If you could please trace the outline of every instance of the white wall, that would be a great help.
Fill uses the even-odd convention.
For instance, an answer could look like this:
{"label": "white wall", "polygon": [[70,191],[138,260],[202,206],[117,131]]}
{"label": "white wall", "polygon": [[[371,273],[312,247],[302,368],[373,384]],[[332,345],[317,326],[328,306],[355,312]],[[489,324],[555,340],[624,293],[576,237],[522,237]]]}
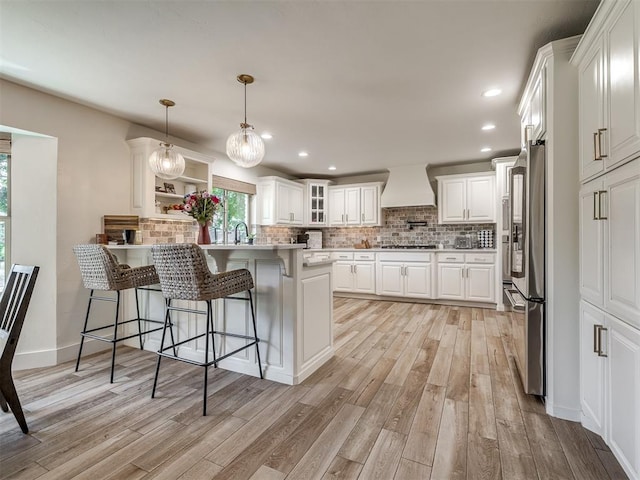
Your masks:
{"label": "white wall", "polygon": [[11,263],[37,265],[40,269],[19,342],[18,352],[39,352],[32,356],[17,355],[15,365],[19,368],[30,368],[44,364],[51,365],[56,364],[56,306],[57,302],[56,253],[56,215],[57,181],[56,177],[57,159],[57,139],[51,138],[13,134],[12,139],[11,176]]}
{"label": "white wall", "polygon": [[[29,158],[33,165],[24,180],[12,185],[15,195],[27,197],[28,201],[21,205],[29,211],[23,212],[18,211],[18,202],[14,202],[13,225],[17,224],[33,209],[44,210],[50,218],[51,223],[44,223],[35,237],[41,239],[38,247],[48,252],[34,296],[30,313],[30,325],[39,337],[53,332],[54,338],[21,344],[16,356],[31,365],[33,361],[47,364],[53,352],[43,353],[41,347],[53,348],[58,361],[70,359],[75,355],[85,311],[88,293],[82,286],[76,261],[72,251],[73,244],[89,242],[95,234],[102,231],[102,216],[106,214],[129,214],[130,179],[129,152],[125,139],[130,123],[123,120],[71,102],[2,80],[0,80],[0,124],[57,138],[57,164],[50,156],[43,159]],[[26,247],[35,242],[35,238],[23,236],[15,228],[12,253],[15,261],[21,244]],[[44,283],[51,275],[55,275],[55,284]],[[16,145],[19,157],[22,142],[32,143],[22,139]],[[34,315],[40,308],[44,308],[44,315]]]}

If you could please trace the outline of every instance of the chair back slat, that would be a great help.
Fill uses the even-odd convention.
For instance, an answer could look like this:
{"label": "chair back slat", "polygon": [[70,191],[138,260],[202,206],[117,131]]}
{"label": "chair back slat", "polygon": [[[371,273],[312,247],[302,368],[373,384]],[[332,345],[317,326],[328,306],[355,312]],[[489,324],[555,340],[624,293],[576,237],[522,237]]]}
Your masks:
{"label": "chair back slat", "polygon": [[7,283],[0,300],[0,314],[2,319],[0,323],[0,335],[6,338],[0,358],[0,365],[5,364],[10,364],[13,358],[17,344],[18,339],[24,322],[39,270],[38,266],[13,265],[11,269]]}

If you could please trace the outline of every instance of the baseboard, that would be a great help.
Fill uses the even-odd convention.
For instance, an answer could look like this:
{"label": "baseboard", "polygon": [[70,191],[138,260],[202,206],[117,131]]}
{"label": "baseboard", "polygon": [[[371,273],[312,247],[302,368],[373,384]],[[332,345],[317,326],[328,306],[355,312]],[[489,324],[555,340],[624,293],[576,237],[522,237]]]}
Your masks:
{"label": "baseboard", "polygon": [[[55,349],[16,353],[12,365],[12,370],[16,371],[37,368],[48,367],[76,359],[79,347],[79,343]],[[110,344],[90,339],[86,339],[83,348],[83,356],[92,354],[110,348]]]}
{"label": "baseboard", "polygon": [[570,408],[561,406],[554,405],[548,402],[546,404],[546,412],[551,416],[566,420],[577,422],[581,422],[582,414],[581,409]]}

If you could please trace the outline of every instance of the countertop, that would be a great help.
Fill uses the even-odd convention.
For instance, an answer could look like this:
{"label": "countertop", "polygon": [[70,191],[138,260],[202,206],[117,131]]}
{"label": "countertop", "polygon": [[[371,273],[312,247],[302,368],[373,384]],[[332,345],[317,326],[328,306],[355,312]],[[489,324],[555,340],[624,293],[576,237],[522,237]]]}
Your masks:
{"label": "countertop", "polygon": [[[281,250],[285,250],[304,249],[304,244],[277,244],[253,245],[243,244],[235,245],[212,244],[208,245],[198,245],[204,250],[253,250],[258,251]],[[137,249],[150,249],[154,244],[144,244],[142,245],[105,245],[110,249],[118,250]]]}
{"label": "countertop", "polygon": [[406,252],[445,253],[496,253],[496,249],[490,249],[486,248],[480,249],[456,249],[452,248],[438,249],[426,249],[396,248],[398,249],[390,248],[378,248],[361,249],[351,248],[334,248],[312,249],[307,249],[303,252],[317,253],[315,252]]}

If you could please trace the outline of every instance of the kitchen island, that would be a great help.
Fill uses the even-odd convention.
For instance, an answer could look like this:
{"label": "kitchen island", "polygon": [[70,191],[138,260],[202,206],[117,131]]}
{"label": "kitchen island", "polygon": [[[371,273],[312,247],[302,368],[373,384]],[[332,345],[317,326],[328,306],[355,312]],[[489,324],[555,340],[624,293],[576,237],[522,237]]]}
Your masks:
{"label": "kitchen island", "polygon": [[[246,268],[251,272],[255,282],[254,301],[260,349],[265,379],[291,385],[300,383],[333,356],[333,335],[332,266],[330,262],[308,264],[304,262],[301,245],[201,245],[208,255],[209,266],[212,272]],[[215,328],[244,335],[252,335],[250,307],[246,302],[217,300],[214,314]],[[128,263],[131,267],[152,264],[151,245],[114,245],[109,247],[122,263]],[[188,313],[173,313],[176,341],[205,332],[205,317]],[[218,367],[256,376],[259,372],[254,349],[247,349],[220,362]],[[142,318],[164,319],[164,300],[160,292],[140,291]],[[204,338],[180,347],[179,355],[199,361],[204,354]],[[217,337],[216,349],[220,354],[237,348],[243,340],[226,336],[221,343]],[[144,350],[157,351],[160,345],[160,331],[145,337]],[[128,292],[124,307],[129,318],[135,318],[135,301],[132,292]],[[204,305],[180,300],[183,307],[204,309]],[[138,346],[133,340],[129,340],[131,346]]]}

